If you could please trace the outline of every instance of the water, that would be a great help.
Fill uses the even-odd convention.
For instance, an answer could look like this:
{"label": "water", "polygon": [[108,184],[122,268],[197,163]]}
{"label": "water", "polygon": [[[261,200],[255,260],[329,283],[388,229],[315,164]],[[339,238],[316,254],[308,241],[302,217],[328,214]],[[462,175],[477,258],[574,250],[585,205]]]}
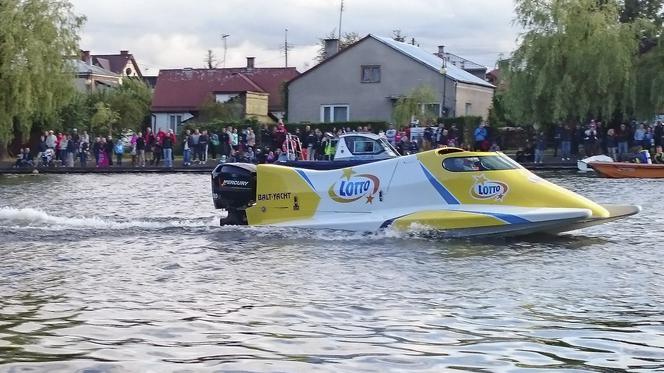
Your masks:
{"label": "water", "polygon": [[664,370],[664,252],[661,246],[664,211],[660,181],[613,180],[549,173],[547,178],[601,202],[642,204],[644,211],[635,217],[559,237],[480,241],[433,240],[390,232],[374,235],[242,227],[217,227],[218,212],[212,208],[208,175],[52,175],[0,177],[0,372],[116,372],[120,371],[323,372],[438,372],[450,370],[505,372],[544,370],[618,372]]}

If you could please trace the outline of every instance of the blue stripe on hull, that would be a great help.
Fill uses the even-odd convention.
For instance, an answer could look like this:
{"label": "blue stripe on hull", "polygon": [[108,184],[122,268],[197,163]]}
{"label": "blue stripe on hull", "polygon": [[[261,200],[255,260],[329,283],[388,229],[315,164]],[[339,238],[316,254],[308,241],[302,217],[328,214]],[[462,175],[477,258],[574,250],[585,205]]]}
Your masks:
{"label": "blue stripe on hull", "polygon": [[428,180],[445,201],[448,204],[460,204],[459,200],[440,183],[429,171],[424,165],[420,163],[421,168]]}
{"label": "blue stripe on hull", "polygon": [[314,191],[316,191],[316,189],[311,181],[303,170],[299,169],[295,169],[298,174],[311,186]]}

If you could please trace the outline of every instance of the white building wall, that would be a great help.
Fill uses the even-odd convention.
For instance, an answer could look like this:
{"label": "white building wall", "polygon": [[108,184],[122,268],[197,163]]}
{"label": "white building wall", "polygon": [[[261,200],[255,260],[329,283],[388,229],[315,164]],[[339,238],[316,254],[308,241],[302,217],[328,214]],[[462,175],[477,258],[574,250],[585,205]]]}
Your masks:
{"label": "white building wall", "polygon": [[485,120],[488,118],[489,110],[492,104],[494,89],[480,86],[462,83],[458,83],[457,86],[456,112],[457,116],[462,116],[466,115],[471,116],[480,116]]}
{"label": "white building wall", "polygon": [[177,116],[181,116],[181,122],[191,119],[194,116],[188,112],[174,112],[172,113],[153,113],[153,130],[156,132],[162,129],[165,131],[171,129],[177,133],[178,131],[177,125],[175,127],[171,125],[171,116],[175,116],[175,120],[177,124],[177,117]]}
{"label": "white building wall", "polygon": [[[132,77],[138,77],[138,74],[130,58],[127,63],[123,69],[121,73],[122,75]],[[131,73],[129,74],[127,74],[127,69],[131,69]]]}

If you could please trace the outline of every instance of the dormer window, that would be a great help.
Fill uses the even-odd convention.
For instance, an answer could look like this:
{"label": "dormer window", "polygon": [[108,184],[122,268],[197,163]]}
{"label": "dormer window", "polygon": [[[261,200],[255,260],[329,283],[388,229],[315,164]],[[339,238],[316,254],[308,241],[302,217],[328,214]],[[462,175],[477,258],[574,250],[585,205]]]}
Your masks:
{"label": "dormer window", "polygon": [[361,70],[361,83],[376,83],[380,82],[381,78],[381,74],[380,65],[362,65]]}
{"label": "dormer window", "polygon": [[132,69],[130,68],[126,68],[125,73],[127,76],[131,76],[132,73]]}

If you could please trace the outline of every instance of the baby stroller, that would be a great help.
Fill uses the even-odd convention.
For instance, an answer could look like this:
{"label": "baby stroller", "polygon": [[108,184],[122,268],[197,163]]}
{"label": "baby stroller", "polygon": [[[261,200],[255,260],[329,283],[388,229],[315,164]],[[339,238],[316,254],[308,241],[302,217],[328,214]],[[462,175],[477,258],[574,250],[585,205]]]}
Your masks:
{"label": "baby stroller", "polygon": [[42,154],[39,165],[41,167],[54,167],[54,150],[50,148],[47,148]]}

